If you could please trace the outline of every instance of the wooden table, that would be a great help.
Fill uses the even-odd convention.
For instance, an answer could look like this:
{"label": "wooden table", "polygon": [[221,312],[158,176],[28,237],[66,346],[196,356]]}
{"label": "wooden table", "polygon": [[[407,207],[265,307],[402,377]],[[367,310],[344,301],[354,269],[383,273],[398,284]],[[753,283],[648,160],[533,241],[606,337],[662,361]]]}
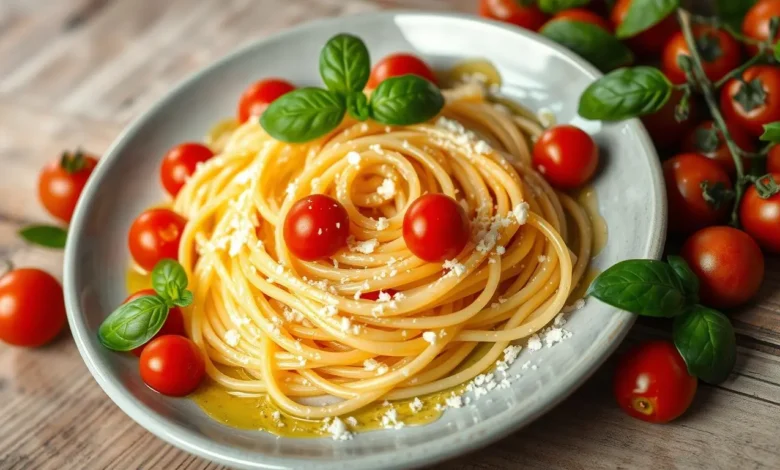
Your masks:
{"label": "wooden table", "polygon": [[[41,166],[64,150],[80,146],[101,153],[127,123],[169,90],[171,85],[242,44],[307,20],[385,8],[416,8],[473,11],[476,0],[166,0],[0,0],[0,257],[9,257],[17,266],[36,265],[60,276],[62,253],[27,246],[15,233],[22,225],[49,220],[35,198],[36,177]],[[614,405],[609,382],[613,363],[609,363],[562,405],[531,426],[483,450],[447,464],[446,468],[478,469],[541,468],[780,468],[780,262],[770,257],[764,286],[756,302],[733,315],[738,332],[739,358],[734,375],[721,386],[701,385],[692,410],[672,425],[650,425],[627,417]],[[205,469],[219,466],[182,452],[154,437],[121,412],[98,387],[81,360],[72,339],[66,334],[52,345],[33,351],[0,345],[0,469],[45,469],[154,468]],[[647,324],[634,329],[630,341],[666,334]]]}

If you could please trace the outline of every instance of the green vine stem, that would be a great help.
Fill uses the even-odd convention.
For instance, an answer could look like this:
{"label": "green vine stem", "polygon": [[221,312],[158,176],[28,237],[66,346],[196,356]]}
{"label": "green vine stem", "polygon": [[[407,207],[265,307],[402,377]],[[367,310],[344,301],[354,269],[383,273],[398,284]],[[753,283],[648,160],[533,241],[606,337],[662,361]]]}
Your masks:
{"label": "green vine stem", "polygon": [[742,73],[750,67],[759,63],[763,62],[765,58],[765,51],[762,51],[757,54],[741,65],[731,71],[722,78],[713,84],[715,90],[721,89],[729,80],[742,75]]}

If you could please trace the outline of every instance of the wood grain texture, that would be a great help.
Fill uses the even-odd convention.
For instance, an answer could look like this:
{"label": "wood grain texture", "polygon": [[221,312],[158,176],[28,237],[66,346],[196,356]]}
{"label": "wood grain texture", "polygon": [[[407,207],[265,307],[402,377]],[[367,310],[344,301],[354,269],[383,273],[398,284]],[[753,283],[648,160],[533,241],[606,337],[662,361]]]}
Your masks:
{"label": "wood grain texture", "polygon": [[[61,151],[79,146],[98,153],[104,151],[125,124],[162,96],[173,84],[244,43],[307,20],[383,8],[474,11],[475,0],[224,0],[220,1],[158,0],[0,0],[0,253],[17,264],[41,267],[60,276],[62,256],[59,252],[25,246],[15,232],[28,223],[49,220],[34,196],[37,171]],[[768,273],[758,300],[733,314],[740,346],[737,368],[728,381],[717,387],[702,385],[692,410],[670,426],[651,426],[627,417],[613,404],[609,379],[614,365],[609,361],[585,386],[541,420],[487,448],[438,467],[468,470],[579,468],[780,468],[780,263],[777,258],[767,260]],[[0,346],[0,469],[215,469],[221,467],[177,450],[151,435],[124,415],[102,392],[84,366],[67,332],[52,345],[35,351]],[[653,323],[644,321],[635,328],[625,346],[643,339],[667,335]]]}

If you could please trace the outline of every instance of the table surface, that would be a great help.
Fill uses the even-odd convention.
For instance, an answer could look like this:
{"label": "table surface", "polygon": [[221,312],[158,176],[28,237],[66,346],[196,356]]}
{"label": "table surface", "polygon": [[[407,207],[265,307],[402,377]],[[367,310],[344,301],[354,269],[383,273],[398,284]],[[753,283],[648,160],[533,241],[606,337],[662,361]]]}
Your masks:
{"label": "table surface", "polygon": [[[18,266],[39,266],[61,276],[62,253],[29,246],[15,234],[25,224],[50,221],[34,196],[38,170],[64,150],[81,146],[97,153],[104,151],[120,130],[170,89],[171,85],[244,43],[311,19],[388,8],[419,8],[473,12],[477,0],[166,0],[0,0],[0,257],[10,258]],[[539,421],[485,449],[446,464],[447,468],[473,469],[622,467],[695,468],[705,466],[721,468],[780,468],[780,261],[769,257],[765,282],[756,302],[733,314],[740,352],[734,374],[718,387],[701,384],[694,405],[684,417],[669,425],[652,425],[626,417],[613,403],[610,384],[612,360],[571,397]],[[84,365],[69,334],[65,334],[50,346],[32,351],[0,345],[0,469],[137,468],[215,469],[220,466],[182,452],[158,439],[123,414],[100,389]],[[627,342],[668,335],[649,323],[635,326]]]}

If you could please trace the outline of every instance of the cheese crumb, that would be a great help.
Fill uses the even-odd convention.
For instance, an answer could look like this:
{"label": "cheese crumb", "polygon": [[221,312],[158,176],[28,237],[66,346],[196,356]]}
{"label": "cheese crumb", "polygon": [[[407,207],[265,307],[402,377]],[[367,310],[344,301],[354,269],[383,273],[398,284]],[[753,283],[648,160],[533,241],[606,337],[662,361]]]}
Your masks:
{"label": "cheese crumb", "polygon": [[225,332],[225,340],[228,345],[235,348],[238,344],[240,339],[240,334],[235,329],[231,329]]}
{"label": "cheese crumb", "polygon": [[353,434],[347,430],[345,423],[336,416],[330,423],[327,428],[327,432],[332,435],[333,440],[350,440],[353,438]]}
{"label": "cheese crumb", "polygon": [[542,342],[539,337],[539,336],[535,334],[529,338],[528,341],[527,347],[532,351],[537,351],[541,349],[542,349]]}
{"label": "cheese crumb", "polygon": [[523,225],[527,223],[528,216],[530,208],[529,204],[527,202],[523,202],[516,205],[512,211],[515,218],[519,225]]}
{"label": "cheese crumb", "polygon": [[394,429],[400,429],[404,427],[405,423],[402,421],[398,421],[397,409],[391,408],[382,416],[381,420],[383,428]]}
{"label": "cheese crumb", "polygon": [[349,151],[346,156],[348,162],[350,165],[354,165],[356,166],[360,164],[361,158],[360,154],[358,152],[354,151]]}
{"label": "cheese crumb", "polygon": [[356,418],[351,416],[345,419],[346,422],[349,426],[354,427],[358,425],[358,422]]}
{"label": "cheese crumb", "polygon": [[482,140],[480,140],[475,144],[474,149],[475,151],[480,154],[488,154],[493,151],[489,144]]}
{"label": "cheese crumb", "polygon": [[453,408],[459,408],[463,407],[463,400],[461,396],[456,395],[453,393],[449,398],[448,396],[445,402],[448,407]]}
{"label": "cheese crumb", "polygon": [[376,248],[379,244],[379,241],[376,239],[371,239],[363,241],[357,242],[353,240],[349,247],[352,252],[356,251],[364,254],[368,254],[373,253]]}
{"label": "cheese crumb", "polygon": [[376,192],[385,199],[389,199],[395,196],[396,190],[395,182],[389,178],[385,178],[382,183],[377,189]]}
{"label": "cheese crumb", "polygon": [[415,414],[422,410],[423,406],[423,402],[418,398],[416,396],[413,401],[409,403],[410,410]]}
{"label": "cheese crumb", "polygon": [[463,264],[459,263],[457,259],[447,260],[443,263],[443,268],[450,271],[450,272],[459,277],[466,272],[466,268]]}
{"label": "cheese crumb", "polygon": [[388,228],[390,224],[386,217],[379,217],[377,221],[377,230],[384,230]]}
{"label": "cheese crumb", "polygon": [[436,343],[437,337],[436,333],[432,331],[427,331],[422,334],[423,339],[431,344],[435,344]]}

